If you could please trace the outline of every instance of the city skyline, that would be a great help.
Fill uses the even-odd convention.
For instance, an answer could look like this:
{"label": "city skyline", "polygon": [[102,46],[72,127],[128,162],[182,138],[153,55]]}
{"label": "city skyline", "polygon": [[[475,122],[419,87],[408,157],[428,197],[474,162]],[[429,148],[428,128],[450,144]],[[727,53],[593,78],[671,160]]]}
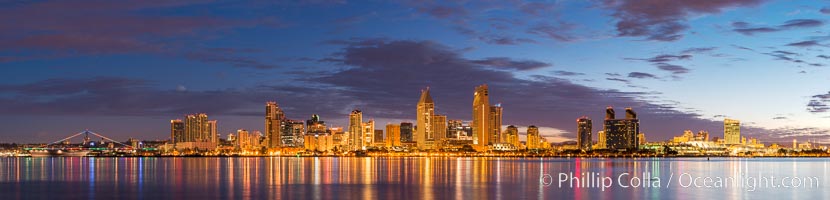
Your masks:
{"label": "city skyline", "polygon": [[[604,106],[631,107],[639,112],[641,130],[652,141],[669,140],[687,130],[706,130],[714,136],[722,135],[726,117],[740,120],[740,135],[766,142],[785,143],[792,140],[830,142],[828,79],[827,30],[828,6],[818,2],[733,0],[707,4],[695,2],[629,1],[493,2],[439,3],[374,2],[368,7],[355,2],[191,3],[140,2],[128,5],[109,2],[13,2],[0,4],[0,18],[21,22],[0,25],[0,71],[9,77],[0,82],[0,142],[44,142],[89,128],[123,141],[128,138],[165,139],[171,135],[167,122],[190,113],[206,113],[219,122],[217,132],[223,136],[241,129],[268,132],[262,124],[262,102],[277,101],[289,119],[306,119],[317,113],[330,125],[348,128],[348,114],[357,107],[363,111],[364,119],[374,119],[375,129],[382,129],[388,122],[416,121],[417,91],[430,87],[436,110],[449,119],[473,120],[471,89],[486,83],[490,94],[487,106],[498,105],[503,119],[493,131],[515,124],[523,136],[528,125],[536,125],[549,141],[575,140],[577,131],[572,120],[584,115],[594,120],[593,129],[599,129]],[[328,13],[311,17],[303,13]]]}

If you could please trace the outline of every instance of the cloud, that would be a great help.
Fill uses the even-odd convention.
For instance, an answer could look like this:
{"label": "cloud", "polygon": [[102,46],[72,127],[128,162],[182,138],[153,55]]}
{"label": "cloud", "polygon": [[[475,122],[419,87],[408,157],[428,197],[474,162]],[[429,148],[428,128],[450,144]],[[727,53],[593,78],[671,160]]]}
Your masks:
{"label": "cloud", "polygon": [[518,61],[505,57],[491,57],[479,60],[472,60],[473,63],[491,67],[498,69],[526,70],[530,70],[553,66],[551,64],[543,62],[531,60],[522,60]]}
{"label": "cloud", "polygon": [[629,80],[618,78],[606,78],[606,80],[613,81],[621,82],[624,83],[629,84],[632,82]]}
{"label": "cloud", "polygon": [[786,46],[803,47],[821,46],[822,46],[821,44],[814,40],[808,40],[806,41],[796,42],[787,44]]}
{"label": "cloud", "polygon": [[569,33],[575,26],[575,25],[567,23],[560,23],[556,24],[546,23],[541,23],[529,28],[527,32],[533,34],[558,41],[564,42],[568,42],[576,40],[576,37],[575,37]]}
{"label": "cloud", "polygon": [[644,79],[649,78],[653,79],[657,79],[658,77],[652,74],[641,72],[632,72],[628,74],[628,77],[633,78]]}
{"label": "cloud", "polygon": [[830,7],[825,7],[823,8],[822,8],[818,11],[821,13],[826,14],[830,14]]}
{"label": "cloud", "polygon": [[737,32],[744,35],[751,36],[757,33],[766,33],[803,28],[810,28],[822,26],[824,23],[823,21],[814,19],[795,19],[784,22],[784,23],[774,27],[765,27],[761,26],[751,27],[750,23],[742,22],[733,22],[732,25],[734,27],[733,31]]}
{"label": "cloud", "polygon": [[557,70],[559,71],[554,71],[554,74],[560,76],[576,76],[585,75],[584,73],[580,73],[576,72],[567,71]]}
{"label": "cloud", "polygon": [[674,65],[665,63],[658,63],[657,66],[659,69],[670,72],[673,74],[684,74],[689,72],[689,69],[686,68],[678,65]]}
{"label": "cloud", "polygon": [[613,11],[612,16],[617,19],[616,28],[619,36],[630,37],[644,37],[648,40],[663,41],[673,41],[681,39],[683,36],[682,32],[689,28],[685,23],[688,16],[706,14],[717,14],[728,8],[753,6],[757,5],[762,1],[758,0],[735,0],[713,1],[673,1],[651,0],[607,0],[603,2],[603,6]]}
{"label": "cloud", "polygon": [[830,111],[830,106],[826,103],[830,102],[830,92],[827,92],[829,93],[814,95],[811,98],[811,99],[807,105],[807,111],[811,112],[812,113],[824,113],[828,111]]}

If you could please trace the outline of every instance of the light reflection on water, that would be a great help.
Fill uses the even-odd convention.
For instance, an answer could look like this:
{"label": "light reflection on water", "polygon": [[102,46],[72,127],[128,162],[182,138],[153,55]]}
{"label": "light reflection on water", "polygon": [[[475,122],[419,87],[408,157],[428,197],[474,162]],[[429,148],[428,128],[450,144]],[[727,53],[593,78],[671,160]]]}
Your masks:
{"label": "light reflection on water", "polygon": [[[283,157],[241,157],[237,158],[211,157],[178,158],[170,157],[121,158],[69,157],[40,158],[0,158],[0,194],[3,198],[120,199],[201,199],[205,198],[238,199],[414,199],[664,199],[670,197],[674,199],[771,199],[775,198],[814,199],[828,199],[827,184],[829,159],[817,158],[714,158],[708,162],[705,158],[584,159],[576,158],[449,158],[433,157],[391,158]],[[787,188],[757,188],[754,192],[740,187],[718,188],[682,188],[677,179],[683,173],[705,177],[728,177],[741,174],[783,177],[787,176],[816,177],[820,180],[817,187]],[[613,178],[614,186],[603,191],[599,187],[585,188],[558,187],[556,180],[560,172],[578,175],[592,173]],[[661,178],[661,187],[620,188],[616,179],[623,172],[640,178],[644,173]],[[554,179],[553,185],[547,187],[539,182],[542,174],[550,174]]]}

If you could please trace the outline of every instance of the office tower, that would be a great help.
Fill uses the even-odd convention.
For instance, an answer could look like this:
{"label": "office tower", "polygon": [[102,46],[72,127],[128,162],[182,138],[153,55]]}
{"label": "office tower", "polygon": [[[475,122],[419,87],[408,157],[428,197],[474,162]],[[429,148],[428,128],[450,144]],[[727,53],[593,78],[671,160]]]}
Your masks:
{"label": "office tower", "polygon": [[459,139],[459,136],[463,133],[461,127],[462,129],[462,125],[463,125],[461,120],[448,120],[447,122],[447,126],[448,130],[447,133],[446,138]]}
{"label": "office tower", "polygon": [[387,124],[386,127],[386,142],[385,142],[387,147],[400,146],[401,146],[401,126],[397,124]]}
{"label": "office tower", "polygon": [[728,144],[740,144],[741,142],[740,127],[740,121],[738,120],[730,119],[726,118],[725,120],[724,118],[724,135],[725,143]]}
{"label": "office tower", "polygon": [[348,142],[349,150],[355,151],[358,150],[362,150],[363,146],[363,129],[362,112],[356,109],[351,112],[349,116],[349,124],[348,133],[349,131]]}
{"label": "office tower", "polygon": [[527,128],[527,139],[526,143],[527,149],[541,149],[542,147],[540,139],[539,129],[535,126],[532,125]]}
{"label": "office tower", "polygon": [[639,121],[637,118],[637,114],[630,108],[626,108],[626,119],[614,119],[614,111],[612,107],[608,107],[606,110],[606,117],[604,125],[604,130],[606,138],[606,148],[617,150],[634,150],[638,149],[639,145],[637,138],[639,131]]}
{"label": "office tower", "polygon": [[267,148],[275,148],[280,147],[282,142],[281,140],[282,122],[285,118],[285,114],[281,109],[276,102],[271,101],[266,103],[265,128],[265,132],[266,144]]}
{"label": "office tower", "polygon": [[512,125],[508,125],[506,129],[504,135],[504,139],[505,139],[504,143],[507,143],[512,145],[517,148],[520,148],[521,146],[519,139],[519,135],[517,127]]}
{"label": "office tower", "polygon": [[472,112],[473,119],[472,126],[474,141],[478,146],[485,146],[490,143],[488,135],[489,131],[492,130],[489,123],[490,117],[490,109],[488,88],[486,84],[479,86],[475,88],[473,105],[473,114]]}
{"label": "office tower", "polygon": [[238,149],[245,149],[250,148],[252,141],[252,137],[250,137],[249,132],[246,130],[242,129],[238,129],[237,132],[236,137],[236,141],[234,142],[234,146]]}
{"label": "office tower", "polygon": [[591,137],[592,129],[592,123],[591,119],[586,116],[584,116],[577,119],[577,145],[580,150],[587,151],[591,151],[592,141],[592,135]]}
{"label": "office tower", "polygon": [[184,139],[180,142],[210,142],[211,140],[210,134],[213,133],[215,134],[215,121],[213,127],[208,121],[208,116],[203,113],[198,114],[190,114],[185,117],[185,126]]}
{"label": "office tower", "polygon": [[501,135],[502,131],[501,132],[502,120],[502,113],[503,109],[501,105],[502,104],[495,104],[497,105],[490,106],[490,124],[491,132],[489,141],[492,143],[504,143],[503,139]]}
{"label": "office tower", "polygon": [[374,132],[375,128],[374,124],[374,120],[370,120],[362,124],[363,128],[362,132],[364,134],[362,135],[363,147],[365,150],[365,147],[373,146],[374,136]]}
{"label": "office tower", "polygon": [[434,115],[432,120],[433,138],[428,138],[428,141],[433,141],[434,148],[437,147],[442,147],[446,141],[447,130],[447,116],[445,115]]}
{"label": "office tower", "polygon": [[176,120],[171,120],[171,140],[173,144],[180,142],[184,139],[185,135],[185,125],[183,121],[179,119],[174,119]]}
{"label": "office tower", "polygon": [[422,150],[432,149],[431,144],[428,144],[428,140],[432,140],[434,136],[433,119],[434,121],[434,103],[431,96],[430,97],[429,88],[426,88],[426,90],[422,90],[420,98],[417,104],[417,114],[416,119],[417,127],[415,135],[418,148]]}
{"label": "office tower", "polygon": [[597,134],[598,141],[597,143],[598,149],[606,149],[606,143],[607,143],[605,131],[598,131]]}
{"label": "office tower", "polygon": [[402,122],[400,125],[401,142],[413,142],[413,130],[414,128],[412,123],[406,122]]}
{"label": "office tower", "polygon": [[204,136],[208,142],[217,143],[218,143],[217,124],[217,120],[209,120],[207,123],[208,127]]}
{"label": "office tower", "polygon": [[304,146],[300,142],[300,138],[303,138],[303,135],[305,135],[304,123],[301,121],[285,119],[280,122],[280,147],[300,147]]}
{"label": "office tower", "polygon": [[385,142],[384,131],[379,129],[378,130],[374,130],[374,142],[376,145],[373,146],[382,146],[377,144],[383,144]]}
{"label": "office tower", "polygon": [[318,134],[325,133],[326,131],[326,125],[324,121],[321,121],[319,116],[315,114],[310,119],[306,121],[307,133],[310,134]]}

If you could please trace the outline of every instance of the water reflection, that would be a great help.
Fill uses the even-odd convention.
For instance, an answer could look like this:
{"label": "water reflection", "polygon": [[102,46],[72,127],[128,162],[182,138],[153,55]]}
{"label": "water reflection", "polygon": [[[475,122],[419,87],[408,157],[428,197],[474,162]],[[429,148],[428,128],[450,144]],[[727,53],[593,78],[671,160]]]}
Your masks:
{"label": "water reflection", "polygon": [[[143,158],[47,157],[43,158],[0,158],[0,196],[12,198],[111,199],[195,199],[212,198],[235,199],[326,199],[335,198],[358,199],[515,199],[662,199],[670,197],[676,199],[770,199],[780,197],[827,199],[828,159],[763,158],[759,159],[720,158],[709,160],[694,158],[667,159],[663,158],[620,159],[570,158],[445,158],[441,157],[381,158],[351,158],[321,157],[317,158],[271,157],[222,158],[218,157],[190,158]],[[818,188],[774,188],[749,191],[745,188],[685,188],[676,182],[681,173],[710,177],[725,177],[760,173],[773,176],[816,176],[821,181]],[[592,174],[601,177],[612,177],[614,185],[604,191],[599,187],[583,187],[598,183],[584,182],[582,187],[558,186],[559,173],[582,175]],[[641,188],[619,188],[617,176],[624,173],[640,178]],[[550,186],[541,185],[540,176],[550,174],[555,182]],[[645,187],[646,183],[653,181],[660,178],[660,187]]]}

